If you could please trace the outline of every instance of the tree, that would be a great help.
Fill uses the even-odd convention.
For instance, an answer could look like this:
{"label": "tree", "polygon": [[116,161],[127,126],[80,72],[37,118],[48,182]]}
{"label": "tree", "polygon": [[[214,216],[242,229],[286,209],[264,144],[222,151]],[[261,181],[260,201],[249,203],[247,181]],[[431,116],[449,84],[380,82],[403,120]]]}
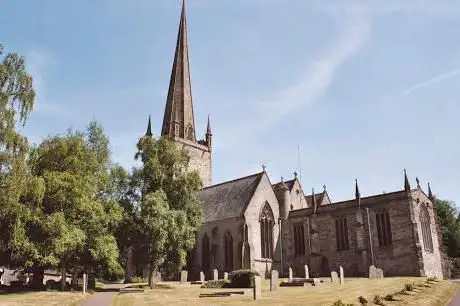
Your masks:
{"label": "tree", "polygon": [[0,64],[0,185],[1,192],[0,197],[0,265],[16,266],[23,265],[27,267],[31,262],[28,258],[33,258],[37,251],[26,235],[24,226],[28,219],[34,219],[34,211],[36,207],[23,207],[19,202],[32,200],[39,204],[43,191],[43,182],[39,179],[30,175],[27,165],[27,159],[29,151],[29,146],[26,138],[19,133],[16,128],[19,124],[25,125],[28,116],[33,108],[35,100],[35,94],[32,77],[27,71],[25,65],[25,58],[15,53],[3,54],[3,46],[0,45],[0,57],[2,57]]}
{"label": "tree", "polygon": [[436,197],[435,200],[435,206],[436,204],[439,226],[443,236],[443,242],[446,249],[446,252],[449,257],[460,257],[460,222],[458,209],[456,207],[454,202],[447,200],[443,200]]}
{"label": "tree", "polygon": [[188,171],[190,158],[184,149],[179,149],[176,144],[164,137],[157,139],[147,136],[141,138],[138,143],[138,151],[134,157],[142,162],[142,166],[135,170],[134,174],[139,176],[138,188],[140,196],[140,232],[143,233],[142,244],[145,248],[149,267],[149,286],[153,285],[152,280],[153,272],[161,267],[170,273],[179,271],[186,263],[186,254],[194,247],[196,235],[201,225],[202,215],[201,205],[198,197],[202,184],[197,171]]}

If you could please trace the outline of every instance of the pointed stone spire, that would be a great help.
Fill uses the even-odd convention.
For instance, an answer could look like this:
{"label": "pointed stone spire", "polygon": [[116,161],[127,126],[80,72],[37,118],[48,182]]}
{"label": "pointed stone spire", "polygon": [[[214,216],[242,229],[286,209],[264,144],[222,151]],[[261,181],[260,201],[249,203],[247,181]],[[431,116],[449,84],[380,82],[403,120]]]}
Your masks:
{"label": "pointed stone spire", "polygon": [[150,137],[154,134],[152,134],[151,123],[151,115],[149,115],[148,123],[147,128],[145,135],[146,136]]}
{"label": "pointed stone spire", "polygon": [[182,2],[182,11],[180,20],[175,53],[168,92],[162,128],[162,136],[168,136],[171,138],[179,138],[186,139],[190,141],[196,142],[196,138],[193,109],[191,86],[188,49],[186,16],[185,5],[185,0]]}
{"label": "pointed stone spire", "polygon": [[207,131],[205,136],[206,144],[209,149],[211,149],[212,145],[212,132],[211,128],[209,115],[208,114],[207,127]]}
{"label": "pointed stone spire", "polygon": [[317,208],[316,196],[315,195],[314,188],[312,188],[312,202],[313,210],[314,214],[316,214]]}
{"label": "pointed stone spire", "polygon": [[407,175],[406,169],[404,169],[404,190],[406,191],[410,191],[411,188],[410,187],[409,181]]}
{"label": "pointed stone spire", "polygon": [[429,181],[428,183],[428,196],[430,200],[434,200],[434,197],[432,193],[431,187]]}
{"label": "pointed stone spire", "polygon": [[357,200],[358,204],[359,208],[361,203],[361,198],[359,188],[357,179],[355,179],[355,199]]}
{"label": "pointed stone spire", "polygon": [[420,181],[418,177],[416,177],[417,188],[420,189],[421,189],[420,185]]}
{"label": "pointed stone spire", "polygon": [[207,125],[207,130],[206,135],[212,135],[211,125],[210,124],[210,117],[208,114]]}

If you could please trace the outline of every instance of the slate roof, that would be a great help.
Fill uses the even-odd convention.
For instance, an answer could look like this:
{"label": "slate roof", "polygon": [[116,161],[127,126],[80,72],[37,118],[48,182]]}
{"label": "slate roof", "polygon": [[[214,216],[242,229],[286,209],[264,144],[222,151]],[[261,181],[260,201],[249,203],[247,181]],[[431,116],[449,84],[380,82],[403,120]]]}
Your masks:
{"label": "slate roof", "polygon": [[261,172],[256,174],[203,188],[200,193],[200,199],[202,203],[203,211],[203,221],[204,223],[241,216],[249,203],[261,179],[265,172]]}
{"label": "slate roof", "polygon": [[[316,203],[319,205],[320,205],[324,197],[324,192],[320,193],[315,194]],[[309,196],[305,196],[305,198],[309,206],[310,205],[311,207],[312,203],[312,195],[307,195]]]}
{"label": "slate roof", "polygon": [[[291,191],[293,187],[295,180],[296,179],[291,179],[293,180],[285,181],[284,182],[287,186],[289,189],[289,191]],[[278,183],[272,185],[272,186],[274,190],[278,189],[278,188],[281,183],[282,182],[278,182]]]}

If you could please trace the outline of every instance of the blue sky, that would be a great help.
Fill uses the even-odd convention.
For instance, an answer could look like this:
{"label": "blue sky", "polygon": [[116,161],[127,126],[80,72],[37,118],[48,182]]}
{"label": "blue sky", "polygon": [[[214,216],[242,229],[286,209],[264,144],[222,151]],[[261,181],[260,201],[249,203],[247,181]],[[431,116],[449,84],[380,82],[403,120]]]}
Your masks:
{"label": "blue sky", "polygon": [[[264,163],[273,182],[291,178],[298,167],[298,145],[303,185],[307,194],[313,187],[320,191],[325,183],[332,200],[342,200],[354,197],[354,178],[358,178],[362,196],[403,189],[403,168],[407,169],[412,186],[417,175],[424,189],[430,180],[434,192],[443,198],[460,202],[460,105],[460,1],[425,1],[265,0],[188,0],[187,7],[193,95],[198,136],[204,136],[207,115],[210,114],[213,131],[213,177],[215,183],[258,172]],[[132,166],[137,138],[143,134],[150,113],[157,135],[160,130],[180,14],[180,0],[99,0],[95,1],[21,0],[0,0],[0,41],[5,44],[6,50],[26,55],[29,69],[34,75],[38,96],[36,107],[24,131],[33,143],[48,135],[63,132],[69,127],[82,129],[94,118],[102,123],[111,139],[114,160],[127,167]]]}

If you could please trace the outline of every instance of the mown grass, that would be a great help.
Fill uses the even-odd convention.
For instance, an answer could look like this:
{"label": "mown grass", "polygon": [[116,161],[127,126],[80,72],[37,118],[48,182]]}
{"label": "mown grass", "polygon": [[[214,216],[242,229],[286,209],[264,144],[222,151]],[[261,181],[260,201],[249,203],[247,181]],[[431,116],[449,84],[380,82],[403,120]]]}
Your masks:
{"label": "mown grass", "polygon": [[[244,296],[207,298],[199,298],[199,293],[208,293],[230,291],[235,291],[235,289],[202,289],[195,285],[181,285],[177,283],[166,283],[174,289],[157,288],[140,293],[124,294],[115,296],[112,304],[116,306],[133,305],[220,305],[224,304],[239,305],[244,305],[249,302],[254,305],[299,305],[326,306],[331,305],[339,299],[348,304],[360,305],[356,299],[360,296],[365,297],[371,306],[376,295],[382,296],[383,305],[444,305],[453,295],[459,286],[449,281],[442,281],[430,283],[430,288],[422,285],[427,283],[425,278],[407,277],[403,278],[363,279],[347,279],[344,285],[333,285],[327,279],[321,286],[295,287],[280,287],[277,292],[269,292],[269,281],[263,281],[262,300],[253,301],[251,289],[245,289],[246,293]],[[398,293],[408,284],[420,284],[414,290],[403,294]],[[387,301],[383,298],[391,294],[396,301]]]}
{"label": "mown grass", "polygon": [[88,294],[84,294],[80,292],[71,292],[49,291],[41,291],[39,292],[26,292],[6,294],[0,294],[0,306],[18,306],[39,305],[54,306],[52,305],[61,306],[68,305],[70,306],[77,305],[78,301],[79,301],[88,296]]}

